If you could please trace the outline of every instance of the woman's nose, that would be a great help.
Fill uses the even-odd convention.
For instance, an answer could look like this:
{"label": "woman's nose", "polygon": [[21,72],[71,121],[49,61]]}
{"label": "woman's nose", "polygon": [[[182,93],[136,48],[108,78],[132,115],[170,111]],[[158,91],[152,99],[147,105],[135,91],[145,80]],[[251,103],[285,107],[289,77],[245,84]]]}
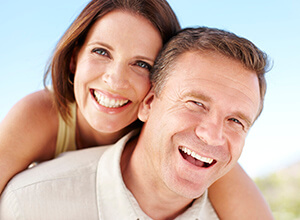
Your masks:
{"label": "woman's nose", "polygon": [[116,90],[124,89],[128,89],[129,85],[129,81],[128,77],[129,75],[128,71],[129,71],[126,67],[126,65],[120,63],[116,63],[111,65],[107,68],[105,73],[103,75],[103,80],[111,89]]}

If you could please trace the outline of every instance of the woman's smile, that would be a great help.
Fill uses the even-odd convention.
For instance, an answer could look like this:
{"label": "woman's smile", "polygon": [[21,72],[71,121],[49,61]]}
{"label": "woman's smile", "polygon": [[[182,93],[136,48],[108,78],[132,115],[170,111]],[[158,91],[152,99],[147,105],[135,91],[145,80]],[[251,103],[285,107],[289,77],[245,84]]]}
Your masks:
{"label": "woman's smile", "polygon": [[98,90],[91,90],[91,93],[95,99],[98,103],[100,105],[107,108],[119,108],[124,106],[130,103],[131,101],[127,99],[123,98],[119,96],[117,98],[115,95],[115,97],[111,94],[108,95]]}

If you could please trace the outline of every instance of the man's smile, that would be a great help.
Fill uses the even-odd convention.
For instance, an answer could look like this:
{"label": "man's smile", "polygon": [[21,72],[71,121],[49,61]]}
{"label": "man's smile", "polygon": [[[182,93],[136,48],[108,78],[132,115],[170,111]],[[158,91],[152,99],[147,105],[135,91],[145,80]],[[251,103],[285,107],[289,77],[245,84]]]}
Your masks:
{"label": "man's smile", "polygon": [[181,152],[182,157],[190,163],[199,167],[203,167],[206,168],[211,166],[215,164],[216,162],[217,161],[211,158],[203,157],[191,150],[185,147],[181,146],[179,148],[180,154]]}

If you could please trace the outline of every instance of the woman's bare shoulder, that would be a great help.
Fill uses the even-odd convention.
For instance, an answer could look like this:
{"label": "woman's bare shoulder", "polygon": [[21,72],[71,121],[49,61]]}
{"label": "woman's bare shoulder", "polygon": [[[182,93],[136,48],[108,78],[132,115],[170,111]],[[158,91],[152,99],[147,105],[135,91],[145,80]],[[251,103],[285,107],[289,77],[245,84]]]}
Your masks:
{"label": "woman's bare shoulder", "polygon": [[[3,133],[2,139],[4,139],[9,144],[21,142],[28,149],[35,148],[37,159],[50,159],[55,149],[58,125],[58,114],[54,104],[51,92],[47,88],[28,95],[23,98],[13,106],[1,123],[0,127]],[[11,138],[5,138],[7,134]]]}

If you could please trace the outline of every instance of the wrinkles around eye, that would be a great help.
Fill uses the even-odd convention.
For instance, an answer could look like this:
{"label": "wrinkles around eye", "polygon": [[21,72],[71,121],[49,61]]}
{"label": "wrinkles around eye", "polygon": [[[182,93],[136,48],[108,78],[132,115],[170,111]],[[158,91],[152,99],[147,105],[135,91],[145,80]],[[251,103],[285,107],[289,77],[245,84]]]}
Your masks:
{"label": "wrinkles around eye", "polygon": [[244,125],[242,122],[235,118],[230,118],[229,120],[240,126],[244,129],[245,126]]}

